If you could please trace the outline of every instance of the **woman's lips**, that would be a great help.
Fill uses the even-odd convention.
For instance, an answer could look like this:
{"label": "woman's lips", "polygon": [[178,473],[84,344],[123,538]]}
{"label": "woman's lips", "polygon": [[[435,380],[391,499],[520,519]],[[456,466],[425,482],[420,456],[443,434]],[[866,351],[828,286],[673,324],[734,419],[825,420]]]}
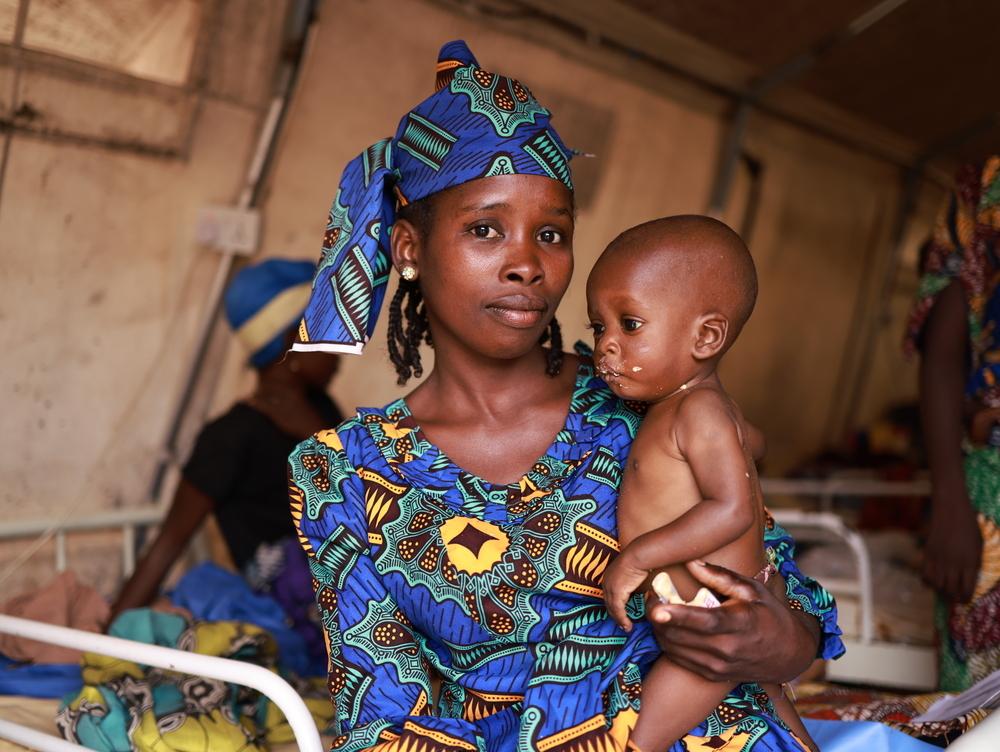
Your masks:
{"label": "woman's lips", "polygon": [[486,309],[494,316],[507,325],[516,328],[531,328],[537,325],[543,318],[548,307],[545,300],[537,297],[522,295],[511,295],[492,301],[486,305]]}

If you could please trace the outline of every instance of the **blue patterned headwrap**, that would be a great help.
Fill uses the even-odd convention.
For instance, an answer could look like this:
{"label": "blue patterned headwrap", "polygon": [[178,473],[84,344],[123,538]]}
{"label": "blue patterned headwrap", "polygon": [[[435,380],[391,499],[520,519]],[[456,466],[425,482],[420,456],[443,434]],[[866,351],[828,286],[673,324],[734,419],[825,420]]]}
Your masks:
{"label": "blue patterned headwrap", "polygon": [[240,269],[227,287],[223,300],[226,317],[235,334],[250,353],[250,362],[256,367],[261,368],[278,359],[284,351],[287,334],[300,319],[311,295],[311,282],[316,267],[311,261],[276,259],[270,259]]}
{"label": "blue patterned headwrap", "polygon": [[573,190],[568,161],[572,155],[550,124],[551,113],[539,104],[524,85],[515,80],[483,70],[463,40],[443,45],[437,65],[436,93],[404,115],[393,138],[376,142],[346,166],[331,208],[321,256],[313,283],[313,291],[292,349],[359,354],[372,335],[385,294],[391,263],[389,238],[397,207],[479,178],[512,174],[540,175],[557,179]]}

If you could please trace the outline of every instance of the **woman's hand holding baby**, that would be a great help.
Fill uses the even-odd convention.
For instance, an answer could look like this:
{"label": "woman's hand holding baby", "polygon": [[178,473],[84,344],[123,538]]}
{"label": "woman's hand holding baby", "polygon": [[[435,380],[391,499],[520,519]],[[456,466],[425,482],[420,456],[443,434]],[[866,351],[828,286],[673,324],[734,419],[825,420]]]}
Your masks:
{"label": "woman's hand holding baby", "polygon": [[720,607],[710,609],[652,602],[647,614],[664,654],[677,664],[711,681],[736,683],[747,681],[766,683],[783,683],[794,678],[807,668],[815,657],[819,639],[819,623],[814,617],[803,612],[794,612],[764,584],[715,565],[691,563],[687,567],[696,580],[726,599]]}

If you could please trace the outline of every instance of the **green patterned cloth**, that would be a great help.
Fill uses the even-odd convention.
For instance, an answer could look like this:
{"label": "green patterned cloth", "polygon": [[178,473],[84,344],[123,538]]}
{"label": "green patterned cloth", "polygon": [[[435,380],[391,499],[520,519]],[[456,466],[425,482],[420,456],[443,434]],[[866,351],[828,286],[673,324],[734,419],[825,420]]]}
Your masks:
{"label": "green patterned cloth", "polygon": [[[64,700],[56,719],[57,725],[64,738],[92,749],[113,752],[145,751],[152,752],[266,752],[271,744],[292,741],[293,735],[280,709],[254,690],[222,681],[172,672],[94,653],[85,653],[82,659],[84,688],[77,694]],[[109,632],[112,636],[257,664],[275,670],[277,646],[270,634],[258,626],[239,622],[192,622],[179,615],[138,608],[118,616]],[[334,716],[322,680],[306,682],[286,676],[303,698],[322,730]]]}

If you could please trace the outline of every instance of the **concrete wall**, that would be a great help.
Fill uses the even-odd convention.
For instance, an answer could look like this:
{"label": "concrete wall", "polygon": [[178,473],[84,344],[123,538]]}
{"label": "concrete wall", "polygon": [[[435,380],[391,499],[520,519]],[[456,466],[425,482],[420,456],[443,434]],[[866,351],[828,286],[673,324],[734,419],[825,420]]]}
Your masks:
{"label": "concrete wall", "polygon": [[[191,85],[173,89],[67,62],[44,63],[32,55],[23,71],[15,71],[13,59],[0,57],[0,81],[18,79],[0,111],[5,118],[25,104],[39,113],[33,122],[4,135],[0,214],[0,328],[2,417],[0,436],[0,519],[71,519],[96,510],[147,504],[150,478],[200,322],[218,256],[195,243],[195,216],[200,205],[233,203],[238,195],[271,87],[286,3],[267,0],[223,0],[206,4],[205,53],[198,59]],[[87,580],[107,589],[117,577],[119,560],[106,555],[75,557]],[[39,555],[17,573],[18,588],[0,582],[1,594],[44,582],[52,573],[51,555]],[[0,570],[23,547],[0,542]],[[141,127],[144,117],[170,123],[159,130]],[[159,94],[164,106],[153,114],[144,103]],[[217,59],[242,59],[243,69]]]}

